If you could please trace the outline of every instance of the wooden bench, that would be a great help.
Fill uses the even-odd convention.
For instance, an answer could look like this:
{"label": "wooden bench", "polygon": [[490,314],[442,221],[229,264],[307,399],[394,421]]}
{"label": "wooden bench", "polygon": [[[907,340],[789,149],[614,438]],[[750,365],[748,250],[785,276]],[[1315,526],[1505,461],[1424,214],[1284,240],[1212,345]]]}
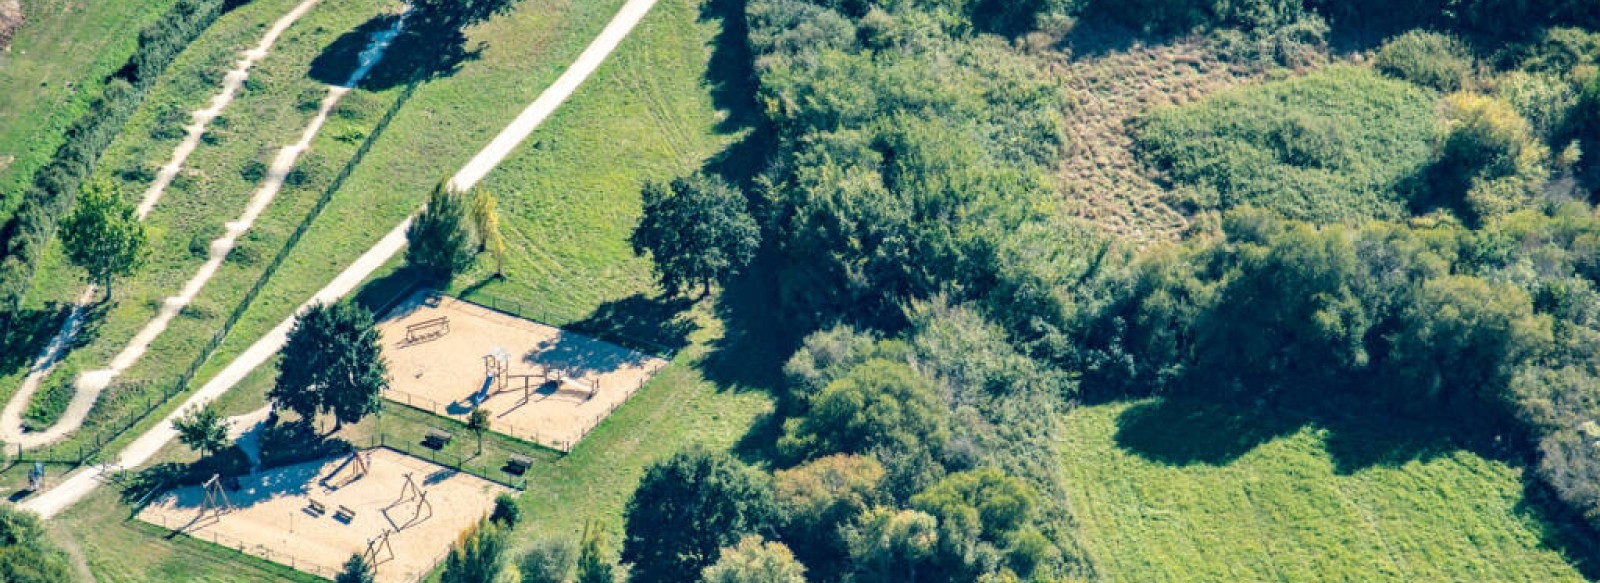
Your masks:
{"label": "wooden bench", "polygon": [[404,344],[413,344],[435,339],[441,337],[449,332],[449,320],[447,316],[442,316],[407,326]]}
{"label": "wooden bench", "polygon": [[314,499],[308,498],[308,508],[315,514],[320,516],[326,513],[326,508],[324,504]]}
{"label": "wooden bench", "polygon": [[510,455],[505,467],[505,472],[517,475],[521,475],[532,465],[533,461],[531,458],[520,455]]}
{"label": "wooden bench", "polygon": [[352,520],[356,515],[355,511],[343,505],[339,505],[334,516],[336,519],[348,522]]}
{"label": "wooden bench", "polygon": [[423,444],[428,447],[435,449],[441,449],[453,439],[453,433],[435,428],[430,428],[423,440]]}

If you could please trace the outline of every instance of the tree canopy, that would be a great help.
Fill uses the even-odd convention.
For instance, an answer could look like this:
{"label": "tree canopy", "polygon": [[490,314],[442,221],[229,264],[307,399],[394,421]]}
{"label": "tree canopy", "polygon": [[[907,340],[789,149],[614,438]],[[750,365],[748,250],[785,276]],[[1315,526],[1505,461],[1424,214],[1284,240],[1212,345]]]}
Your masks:
{"label": "tree canopy", "polygon": [[672,180],[669,184],[647,183],[643,190],[643,215],[630,240],[636,254],[651,254],[661,285],[670,292],[676,293],[698,285],[708,294],[713,283],[724,281],[750,264],[760,244],[760,234],[756,222],[749,212],[744,194],[718,177],[700,173]]}
{"label": "tree canopy", "polygon": [[766,533],[776,524],[777,510],[769,477],[723,454],[693,450],[681,452],[649,466],[624,511],[626,537],[622,548],[622,561],[632,565],[630,580],[641,583],[693,581],[699,578],[703,570],[717,561],[722,548],[731,546],[745,535]]}
{"label": "tree canopy", "polygon": [[69,259],[89,273],[89,278],[105,290],[105,298],[111,298],[113,280],[133,273],[142,263],[146,254],[146,235],[143,225],[135,213],[135,206],[124,199],[118,187],[107,179],[95,179],[84,183],[73,211],[62,224],[62,240]]}
{"label": "tree canopy", "polygon": [[318,411],[334,414],[337,426],[354,423],[381,407],[381,392],[388,384],[387,360],[382,355],[381,337],[375,328],[371,313],[355,303],[315,304],[297,317],[278,362],[278,376],[268,396],[276,408],[290,410],[310,421]]}
{"label": "tree canopy", "polygon": [[445,182],[440,182],[429,195],[426,207],[413,220],[407,231],[408,246],[405,255],[406,263],[431,277],[446,281],[470,264],[476,248],[468,204],[464,196],[449,189]]}

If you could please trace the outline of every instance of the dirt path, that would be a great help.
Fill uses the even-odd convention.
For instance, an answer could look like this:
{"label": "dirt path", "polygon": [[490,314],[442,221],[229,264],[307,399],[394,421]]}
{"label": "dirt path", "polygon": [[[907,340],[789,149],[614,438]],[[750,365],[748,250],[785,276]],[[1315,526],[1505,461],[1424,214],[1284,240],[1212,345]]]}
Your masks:
{"label": "dirt path", "polygon": [[[108,466],[89,466],[74,472],[59,484],[24,501],[21,505],[47,518],[52,518],[91,492],[101,482],[100,475],[109,469],[140,467],[177,435],[170,422],[191,407],[202,406],[225,393],[252,371],[275,355],[285,343],[295,317],[291,315],[257,341],[159,423],[137,438],[117,455],[115,463]],[[597,69],[654,5],[655,0],[629,0],[600,34],[558,79],[450,180],[456,188],[471,188],[520,144]],[[297,310],[296,314],[313,304],[337,300],[352,291],[404,247],[406,229],[412,220],[408,217]]]}
{"label": "dirt path", "polygon": [[[172,159],[159,170],[156,177],[141,197],[135,212],[141,221],[153,210],[188,158],[198,146],[207,126],[233,101],[251,69],[268,54],[283,33],[322,0],[304,0],[274,22],[255,47],[242,53],[243,57],[225,76],[222,89],[210,101],[209,107],[191,113],[192,124],[185,126],[186,136],[175,149]],[[18,390],[0,413],[0,441],[31,448],[53,442],[61,437],[62,431],[52,435],[24,433],[21,420],[42,382],[66,354],[82,325],[86,309],[96,294],[96,288],[90,284],[75,301],[63,326],[34,365]],[[78,412],[70,406],[68,412],[56,427],[70,426],[69,430],[80,426],[87,409]],[[91,405],[101,390],[85,391],[80,388],[79,393],[93,392],[87,403]]]}

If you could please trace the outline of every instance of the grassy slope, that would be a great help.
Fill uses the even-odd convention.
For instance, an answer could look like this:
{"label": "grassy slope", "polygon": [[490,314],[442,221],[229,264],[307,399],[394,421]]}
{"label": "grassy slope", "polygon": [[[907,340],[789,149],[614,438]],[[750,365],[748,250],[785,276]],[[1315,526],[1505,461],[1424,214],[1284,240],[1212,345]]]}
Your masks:
{"label": "grassy slope", "polygon": [[0,52],[0,120],[0,212],[0,221],[11,214],[21,188],[62,142],[64,128],[87,108],[88,101],[100,90],[99,81],[122,67],[136,45],[136,32],[173,4],[175,0],[24,0],[20,3],[29,22],[15,35],[10,52]]}
{"label": "grassy slope", "polygon": [[[306,75],[311,62],[330,45],[385,9],[399,6],[390,0],[322,3],[296,23],[257,65],[239,96],[208,130],[208,139],[196,150],[146,222],[151,252],[143,269],[117,287],[117,300],[98,320],[47,386],[68,382],[73,371],[103,367],[155,313],[164,298],[176,294],[202,263],[204,258],[190,250],[197,235],[202,247],[242,212],[258,184],[241,173],[251,161],[267,162],[283,146],[297,141],[314,111],[299,107],[304,93],[321,97],[322,85]],[[127,197],[140,198],[156,168],[168,162],[179,137],[152,135],[188,120],[186,112],[206,106],[241,50],[257,44],[266,27],[298,4],[298,0],[258,0],[229,14],[179,58],[104,157],[99,173],[117,179]],[[285,187],[268,211],[247,234],[232,258],[252,252],[260,259],[249,261],[230,260],[208,285],[241,295],[247,288],[356,146],[334,139],[347,129],[370,128],[392,96],[355,92],[345,103],[367,103],[365,118],[347,119],[335,116],[300,164],[311,171],[303,185]],[[194,302],[144,358],[161,362],[160,368],[138,367],[125,374],[120,382],[168,381],[182,371],[226,316],[231,304],[208,300]],[[30,303],[68,302],[80,286],[81,272],[66,262],[58,250],[37,276]],[[144,401],[138,391],[115,389],[94,416],[96,422],[108,422]],[[64,401],[57,398],[49,403],[58,412]],[[45,392],[34,403],[47,407]],[[149,171],[138,177],[134,169]]]}
{"label": "grassy slope", "polygon": [[[1126,413],[1153,403],[1090,406],[1073,412],[1067,420],[1066,479],[1082,540],[1100,574],[1109,581],[1175,581],[1180,580],[1283,581],[1464,581],[1475,580],[1576,581],[1584,578],[1542,539],[1549,527],[1545,517],[1525,501],[1519,471],[1461,450],[1402,462],[1343,470],[1328,450],[1329,431],[1305,427],[1254,448],[1225,463],[1170,464],[1151,460],[1196,447],[1195,440],[1216,440],[1228,431],[1197,437],[1195,432],[1163,428],[1138,438],[1139,447],[1127,448]],[[1385,443],[1356,437],[1341,450],[1366,452],[1384,449]]]}

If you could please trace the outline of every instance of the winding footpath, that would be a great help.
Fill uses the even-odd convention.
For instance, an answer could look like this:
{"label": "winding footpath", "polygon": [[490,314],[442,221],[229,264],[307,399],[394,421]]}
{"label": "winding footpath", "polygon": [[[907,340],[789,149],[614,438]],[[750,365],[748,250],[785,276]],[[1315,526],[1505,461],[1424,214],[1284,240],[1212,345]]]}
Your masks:
{"label": "winding footpath", "polygon": [[[102,480],[105,472],[141,466],[177,436],[171,422],[188,409],[205,405],[228,391],[253,370],[270,360],[285,344],[296,315],[312,305],[336,301],[349,293],[397,254],[406,244],[405,232],[411,221],[408,217],[287,318],[251,346],[165,418],[123,449],[112,464],[82,468],[66,477],[61,483],[26,500],[20,505],[47,518],[52,518],[91,492]],[[450,179],[450,185],[458,189],[469,189],[508,156],[596,70],[652,8],[656,0],[628,0],[611,22],[566,71],[481,151]]]}
{"label": "winding footpath", "polygon": [[[41,384],[65,355],[81,329],[86,311],[96,294],[96,286],[87,286],[75,301],[64,324],[34,364],[18,390],[0,413],[0,441],[25,448],[33,448],[52,443],[78,427],[110,379],[80,379],[75,383],[76,395],[59,422],[47,432],[29,433],[23,431],[21,418]],[[136,207],[136,215],[142,222],[156,206],[191,154],[197,149],[209,123],[221,114],[233,101],[254,65],[268,55],[281,35],[322,0],[304,0],[274,22],[255,47],[242,53],[243,58],[225,75],[222,88],[211,100],[209,107],[191,113],[192,124],[184,126],[186,135],[176,148],[170,161],[161,168]]]}

